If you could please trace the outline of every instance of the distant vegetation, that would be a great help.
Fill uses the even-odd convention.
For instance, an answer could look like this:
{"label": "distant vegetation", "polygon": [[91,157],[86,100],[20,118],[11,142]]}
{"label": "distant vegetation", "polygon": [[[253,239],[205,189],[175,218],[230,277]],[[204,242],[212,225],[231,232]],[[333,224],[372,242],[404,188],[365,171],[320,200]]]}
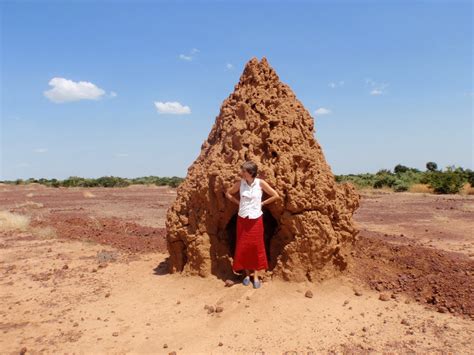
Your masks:
{"label": "distant vegetation", "polygon": [[[449,166],[442,170],[438,169],[437,163],[429,162],[426,165],[426,171],[421,171],[415,168],[411,168],[400,164],[394,167],[393,172],[388,169],[383,169],[374,174],[370,173],[360,174],[336,175],[336,182],[342,182],[349,181],[359,188],[389,188],[396,192],[415,190],[421,190],[425,188],[427,192],[442,194],[449,194],[460,193],[467,183],[471,189],[474,188],[474,171],[459,167]],[[474,193],[470,190],[469,193]]]}
{"label": "distant vegetation", "polygon": [[105,176],[94,179],[95,178],[86,178],[75,176],[71,176],[68,178],[63,180],[53,179],[44,179],[46,178],[36,179],[32,178],[25,180],[19,179],[12,181],[2,181],[3,183],[20,185],[23,184],[36,183],[52,187],[125,187],[134,184],[151,184],[159,186],[163,186],[167,185],[173,187],[177,187],[184,179],[176,176],[170,177],[163,177],[151,176],[135,178],[130,179],[112,176]]}
{"label": "distant vegetation", "polygon": [[[438,169],[437,163],[429,162],[426,165],[426,170],[422,171],[399,164],[394,167],[393,172],[389,169],[383,169],[374,174],[372,173],[340,175],[335,176],[337,182],[350,182],[360,189],[368,188],[381,189],[383,188],[392,190],[396,192],[407,191],[432,193],[443,194],[455,194],[466,190],[468,194],[474,194],[474,171],[459,167],[449,166],[442,170]],[[48,186],[55,187],[125,187],[134,184],[165,186],[177,187],[184,179],[180,177],[163,177],[151,176],[135,178],[130,179],[112,176],[105,176],[94,179],[71,176],[63,180],[41,178],[37,179],[32,178],[25,180],[19,179],[12,181],[0,181],[4,183],[20,185],[22,184],[37,183]]]}

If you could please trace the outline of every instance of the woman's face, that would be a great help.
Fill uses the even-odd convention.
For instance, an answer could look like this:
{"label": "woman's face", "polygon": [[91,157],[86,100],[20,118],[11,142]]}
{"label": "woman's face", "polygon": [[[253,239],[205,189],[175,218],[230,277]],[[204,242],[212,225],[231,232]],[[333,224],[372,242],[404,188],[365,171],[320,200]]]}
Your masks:
{"label": "woman's face", "polygon": [[246,171],[245,169],[241,169],[240,176],[241,174],[241,177],[247,180],[251,180],[252,178],[251,174]]}

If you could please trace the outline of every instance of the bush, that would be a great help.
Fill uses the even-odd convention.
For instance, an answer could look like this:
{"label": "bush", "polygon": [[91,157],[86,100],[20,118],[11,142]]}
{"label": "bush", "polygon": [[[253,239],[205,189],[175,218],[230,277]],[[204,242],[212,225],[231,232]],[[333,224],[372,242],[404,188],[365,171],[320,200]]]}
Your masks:
{"label": "bush", "polygon": [[447,168],[447,170],[443,172],[439,171],[434,171],[430,172],[429,179],[429,186],[433,189],[435,193],[442,194],[451,194],[458,193],[461,189],[464,183],[463,175],[459,172],[454,170],[451,168]]}

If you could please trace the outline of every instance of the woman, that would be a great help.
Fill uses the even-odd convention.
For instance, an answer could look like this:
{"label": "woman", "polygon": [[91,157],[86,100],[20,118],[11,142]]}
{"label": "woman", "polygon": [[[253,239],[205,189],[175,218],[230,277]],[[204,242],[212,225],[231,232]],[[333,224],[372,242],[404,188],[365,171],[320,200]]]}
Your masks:
{"label": "woman", "polygon": [[[247,286],[250,282],[251,270],[253,277],[253,288],[259,288],[261,283],[258,277],[258,270],[264,270],[268,268],[268,263],[265,250],[264,239],[263,213],[262,206],[270,203],[279,198],[278,193],[264,180],[256,177],[257,173],[257,165],[251,161],[247,161],[241,165],[241,179],[237,180],[232,187],[226,191],[226,197],[238,205],[236,247],[232,267],[234,271],[240,270],[244,269],[246,275],[243,280],[243,284]],[[271,196],[262,202],[262,190]],[[240,200],[237,200],[233,195],[240,190]]]}

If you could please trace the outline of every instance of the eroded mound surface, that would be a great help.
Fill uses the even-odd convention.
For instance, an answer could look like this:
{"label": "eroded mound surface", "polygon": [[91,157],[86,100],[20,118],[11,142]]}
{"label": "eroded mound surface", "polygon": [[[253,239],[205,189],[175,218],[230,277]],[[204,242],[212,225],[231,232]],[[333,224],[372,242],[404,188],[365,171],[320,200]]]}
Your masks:
{"label": "eroded mound surface", "polygon": [[205,276],[212,274],[222,277],[232,276],[231,263],[234,239],[235,219],[239,207],[225,198],[225,191],[237,179],[241,164],[247,160],[253,160],[259,167],[259,176],[267,181],[283,198],[264,209],[265,235],[271,275],[289,280],[323,279],[346,267],[347,246],[354,241],[358,231],[352,220],[353,212],[359,207],[359,195],[351,184],[337,184],[320,146],[314,136],[314,120],[289,87],[280,80],[265,58],[260,61],[253,57],[246,65],[243,73],[234,91],[223,103],[208,138],[202,145],[200,154],[189,168],[185,181],[178,187],[176,202],[167,210],[167,245],[170,256],[170,271]]}

